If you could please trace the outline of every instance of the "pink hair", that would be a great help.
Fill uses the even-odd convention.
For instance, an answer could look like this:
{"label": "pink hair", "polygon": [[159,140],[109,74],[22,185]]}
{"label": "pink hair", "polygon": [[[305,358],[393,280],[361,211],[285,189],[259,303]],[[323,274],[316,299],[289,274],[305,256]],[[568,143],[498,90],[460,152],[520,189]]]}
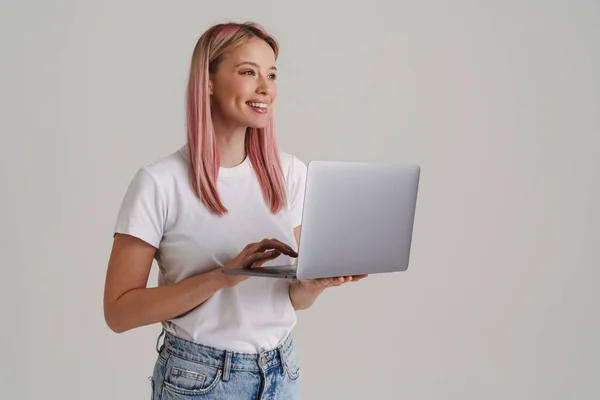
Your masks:
{"label": "pink hair", "polygon": [[[248,40],[255,37],[265,40],[273,50],[277,59],[279,46],[275,38],[267,34],[259,25],[250,22],[242,24],[234,23],[218,24],[208,29],[199,39],[193,53],[187,90],[187,138],[189,150],[191,181],[194,192],[211,212],[222,215],[228,212],[221,201],[216,185],[220,164],[220,159],[211,116],[209,86],[209,74],[215,70],[226,52]],[[264,198],[272,213],[277,213],[287,201],[283,173],[279,156],[274,113],[271,111],[271,120],[266,128],[248,128],[246,132],[245,145],[246,151],[260,183]]]}

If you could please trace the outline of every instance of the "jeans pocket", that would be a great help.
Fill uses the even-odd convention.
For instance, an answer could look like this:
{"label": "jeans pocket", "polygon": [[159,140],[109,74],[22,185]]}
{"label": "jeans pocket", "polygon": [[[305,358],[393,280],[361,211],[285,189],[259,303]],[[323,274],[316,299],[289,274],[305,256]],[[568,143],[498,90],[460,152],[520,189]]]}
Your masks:
{"label": "jeans pocket", "polygon": [[300,374],[300,369],[297,357],[294,350],[292,350],[288,356],[286,360],[286,369],[288,377],[292,380],[297,380]]}
{"label": "jeans pocket", "polygon": [[150,380],[151,382],[151,399],[156,400],[160,399],[163,376],[164,376],[164,371],[166,360],[163,355],[164,354],[159,354],[155,363],[152,376]]}
{"label": "jeans pocket", "polygon": [[213,390],[221,381],[222,377],[222,369],[218,366],[195,362],[171,355],[167,360],[165,374],[163,384],[163,390],[173,392],[182,395],[192,396],[197,395],[206,394]]}

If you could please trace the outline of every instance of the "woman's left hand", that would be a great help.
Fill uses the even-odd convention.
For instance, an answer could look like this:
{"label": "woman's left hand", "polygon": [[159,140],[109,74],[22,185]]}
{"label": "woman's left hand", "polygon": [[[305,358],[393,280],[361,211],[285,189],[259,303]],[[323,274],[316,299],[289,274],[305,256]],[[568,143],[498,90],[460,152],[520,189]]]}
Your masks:
{"label": "woman's left hand", "polygon": [[306,289],[309,290],[321,291],[329,287],[336,287],[344,284],[350,282],[357,282],[369,276],[366,274],[364,275],[358,275],[341,277],[321,278],[314,279],[300,280],[301,285]]}
{"label": "woman's left hand", "polygon": [[327,288],[332,287],[336,287],[348,282],[357,282],[367,277],[369,275],[356,275],[352,276],[310,279],[293,281],[290,287],[290,299],[295,310],[304,310],[312,306],[317,297]]}

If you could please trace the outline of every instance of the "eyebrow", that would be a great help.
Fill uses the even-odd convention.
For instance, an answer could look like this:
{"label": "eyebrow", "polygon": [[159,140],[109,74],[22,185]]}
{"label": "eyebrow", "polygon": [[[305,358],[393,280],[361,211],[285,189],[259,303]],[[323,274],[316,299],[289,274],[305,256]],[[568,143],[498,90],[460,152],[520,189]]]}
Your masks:
{"label": "eyebrow", "polygon": [[[244,65],[250,65],[255,67],[256,68],[260,68],[258,64],[254,62],[248,61],[244,61],[240,63],[235,66],[238,67]],[[274,66],[273,66],[269,69],[277,71],[277,68]]]}

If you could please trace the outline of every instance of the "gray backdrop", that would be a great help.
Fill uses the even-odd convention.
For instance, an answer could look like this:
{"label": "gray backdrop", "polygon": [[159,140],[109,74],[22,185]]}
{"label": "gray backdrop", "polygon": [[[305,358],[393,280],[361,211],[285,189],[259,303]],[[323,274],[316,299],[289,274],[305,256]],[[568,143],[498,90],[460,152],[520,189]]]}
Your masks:
{"label": "gray backdrop", "polygon": [[[404,273],[371,277],[362,283],[329,290],[310,310],[301,313],[296,333],[305,399],[599,399],[600,333],[599,181],[600,127],[600,6],[597,1],[348,1],[73,1],[1,1],[0,18],[2,61],[0,69],[2,316],[3,399],[148,399],[158,324],[117,336],[104,325],[102,309],[103,284],[117,209],[129,181],[139,167],[178,148],[184,141],[184,92],[191,53],[200,34],[214,22],[258,20],[281,40],[278,116],[282,149],[308,160],[409,161],[423,165],[411,267]],[[157,284],[155,268],[150,283]]]}

